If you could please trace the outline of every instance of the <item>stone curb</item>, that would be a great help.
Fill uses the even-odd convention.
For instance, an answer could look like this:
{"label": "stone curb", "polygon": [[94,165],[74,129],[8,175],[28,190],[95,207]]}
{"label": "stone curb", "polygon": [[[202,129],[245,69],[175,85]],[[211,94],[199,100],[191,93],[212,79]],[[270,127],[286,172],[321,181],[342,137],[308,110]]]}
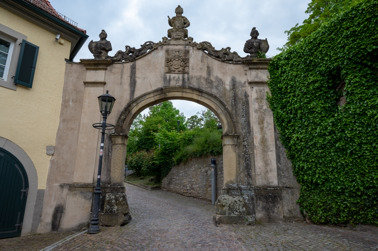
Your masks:
{"label": "stone curb", "polygon": [[155,190],[161,190],[161,186],[150,186],[138,184],[136,184],[125,181],[125,183],[135,186],[142,188],[146,190],[150,190],[148,191]]}
{"label": "stone curb", "polygon": [[41,251],[48,251],[52,250],[62,244],[78,236],[82,235],[82,234],[87,232],[87,230],[84,230],[84,231],[71,235],[57,242],[56,242],[49,246],[40,250]]}

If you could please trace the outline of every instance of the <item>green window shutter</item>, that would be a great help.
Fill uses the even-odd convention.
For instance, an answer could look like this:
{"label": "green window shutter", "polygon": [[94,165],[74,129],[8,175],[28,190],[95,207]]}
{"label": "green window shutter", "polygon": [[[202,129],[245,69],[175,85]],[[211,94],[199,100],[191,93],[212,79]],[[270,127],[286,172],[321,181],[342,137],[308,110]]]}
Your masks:
{"label": "green window shutter", "polygon": [[31,88],[32,87],[35,70],[37,59],[39,48],[39,47],[31,43],[24,40],[23,40],[21,45],[21,49],[17,68],[15,78],[15,83]]}

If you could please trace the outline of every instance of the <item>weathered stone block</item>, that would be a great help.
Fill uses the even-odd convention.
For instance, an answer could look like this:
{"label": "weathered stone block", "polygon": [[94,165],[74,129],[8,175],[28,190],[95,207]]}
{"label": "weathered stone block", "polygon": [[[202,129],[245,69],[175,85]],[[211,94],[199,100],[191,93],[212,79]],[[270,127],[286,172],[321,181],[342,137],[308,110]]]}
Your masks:
{"label": "weathered stone block", "polygon": [[297,203],[298,198],[299,200],[300,189],[298,188],[286,188],[282,191],[283,209],[283,216],[285,220],[302,220],[304,219],[300,211],[299,205]]}
{"label": "weathered stone block", "polygon": [[242,198],[238,196],[222,195],[220,196],[219,196],[217,201],[216,204],[216,214],[219,215],[235,216],[246,215],[247,211]]}
{"label": "weathered stone block", "polygon": [[107,226],[111,226],[124,225],[131,221],[131,216],[129,212],[129,207],[128,205],[125,190],[125,186],[109,185],[103,188],[101,200],[101,212],[99,215],[101,225]]}
{"label": "weathered stone block", "polygon": [[216,215],[214,216],[214,220],[216,224],[255,224],[254,199],[254,195],[253,191],[251,187],[243,186],[239,186],[235,184],[231,184],[226,186],[223,190],[223,195],[219,196],[216,205]]}
{"label": "weathered stone block", "polygon": [[255,194],[256,208],[256,218],[260,221],[278,221],[283,219],[283,209],[282,192],[280,188],[258,187],[254,189]]}

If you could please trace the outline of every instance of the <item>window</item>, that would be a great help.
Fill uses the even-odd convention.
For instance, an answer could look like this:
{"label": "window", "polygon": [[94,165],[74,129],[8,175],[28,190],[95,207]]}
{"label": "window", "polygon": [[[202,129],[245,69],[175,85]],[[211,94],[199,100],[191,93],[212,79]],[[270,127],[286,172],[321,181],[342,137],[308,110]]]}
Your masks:
{"label": "window", "polygon": [[14,82],[25,86],[31,88],[32,86],[35,71],[39,47],[24,40],[23,39],[21,46],[21,50],[19,58],[18,63],[17,69]]}
{"label": "window", "polygon": [[3,40],[1,36],[0,39],[0,78],[4,80],[7,79],[7,75],[9,70],[9,67],[13,50],[14,43],[11,42],[4,39]]}
{"label": "window", "polygon": [[20,55],[22,42],[28,38],[26,36],[4,25],[0,24],[0,88],[3,87],[11,89],[16,90],[16,85],[14,81],[14,78],[16,74],[18,64],[18,60]]}

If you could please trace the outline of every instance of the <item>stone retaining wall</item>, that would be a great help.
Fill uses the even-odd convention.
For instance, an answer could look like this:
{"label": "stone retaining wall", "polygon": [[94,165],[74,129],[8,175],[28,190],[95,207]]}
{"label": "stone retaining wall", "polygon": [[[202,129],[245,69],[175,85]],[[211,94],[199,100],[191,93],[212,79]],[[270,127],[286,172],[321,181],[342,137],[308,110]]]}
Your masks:
{"label": "stone retaining wall", "polygon": [[163,179],[162,184],[162,189],[166,190],[187,196],[209,200],[211,201],[211,158],[216,158],[217,174],[217,196],[219,196],[221,192],[223,185],[223,156],[221,155],[215,157],[209,156],[198,158],[193,158],[189,160],[185,163],[181,163],[180,165],[173,167],[169,174]]}

